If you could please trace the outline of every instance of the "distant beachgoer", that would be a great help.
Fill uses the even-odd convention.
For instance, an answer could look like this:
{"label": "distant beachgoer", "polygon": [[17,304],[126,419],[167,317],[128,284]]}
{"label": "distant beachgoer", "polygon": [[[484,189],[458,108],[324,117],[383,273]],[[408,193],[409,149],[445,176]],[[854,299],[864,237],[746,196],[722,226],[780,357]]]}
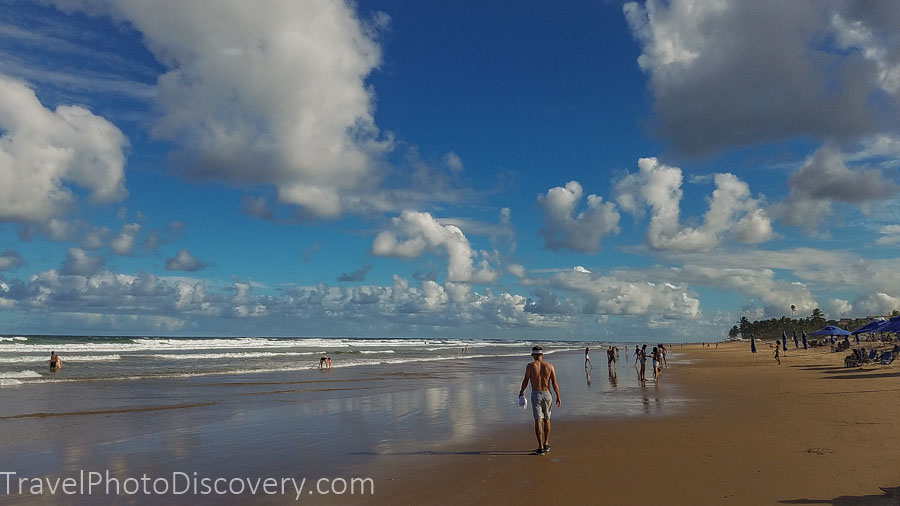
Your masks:
{"label": "distant beachgoer", "polygon": [[616,367],[616,353],[614,349],[614,347],[611,347],[607,350],[608,368],[613,369]]}
{"label": "distant beachgoer", "polygon": [[634,355],[635,359],[634,366],[636,367],[640,358],[640,349],[638,345],[635,345]]}
{"label": "distant beachgoer", "polygon": [[639,381],[643,382],[646,381],[645,375],[646,361],[647,357],[646,353],[646,349],[647,345],[644,344],[638,353],[638,357],[640,364],[639,377]]}
{"label": "distant beachgoer", "polygon": [[662,361],[663,367],[667,367],[667,350],[665,346],[661,343],[659,345],[659,350],[661,354]]}
{"label": "distant beachgoer", "polygon": [[529,382],[532,388],[531,397],[533,414],[535,422],[534,426],[538,447],[533,454],[542,455],[550,451],[549,439],[550,429],[550,420],[552,399],[550,387],[555,391],[557,407],[561,406],[561,399],[555,369],[553,365],[543,360],[543,351],[541,346],[533,346],[531,355],[534,360],[526,366],[524,378],[518,396],[522,396]]}
{"label": "distant beachgoer", "polygon": [[52,350],[49,364],[50,370],[54,371],[62,368],[62,362],[59,356]]}
{"label": "distant beachgoer", "polygon": [[322,355],[320,358],[319,362],[319,366],[318,366],[320,370],[327,367],[328,356]]}
{"label": "distant beachgoer", "polygon": [[660,368],[662,356],[660,351],[659,351],[658,347],[654,347],[651,353],[653,369],[654,369],[654,380],[658,382],[660,372]]}
{"label": "distant beachgoer", "polygon": [[466,346],[463,349],[463,354],[468,354],[468,347],[469,349],[468,345],[464,345]]}
{"label": "distant beachgoer", "polygon": [[326,357],[327,369],[329,369],[329,371],[332,367],[332,361],[331,357]]}
{"label": "distant beachgoer", "polygon": [[778,365],[781,365],[780,356],[780,347],[779,345],[780,341],[776,341],[775,352],[774,357]]}
{"label": "distant beachgoer", "polygon": [[589,349],[587,346],[585,349],[585,368],[589,368],[589,365],[592,370],[592,363],[589,356]]}

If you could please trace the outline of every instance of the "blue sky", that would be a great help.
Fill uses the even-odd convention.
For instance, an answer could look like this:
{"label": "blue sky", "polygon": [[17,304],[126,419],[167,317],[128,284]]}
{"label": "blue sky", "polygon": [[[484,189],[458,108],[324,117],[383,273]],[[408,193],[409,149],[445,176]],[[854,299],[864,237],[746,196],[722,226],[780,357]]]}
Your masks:
{"label": "blue sky", "polygon": [[900,307],[898,156],[900,149],[900,7],[893,2],[580,2],[561,8],[541,2],[494,3],[474,2],[143,2],[115,0],[34,3],[14,0],[0,7],[0,332],[34,334],[389,336],[670,340],[722,338],[741,315],[753,319],[823,310],[831,318],[885,314]]}

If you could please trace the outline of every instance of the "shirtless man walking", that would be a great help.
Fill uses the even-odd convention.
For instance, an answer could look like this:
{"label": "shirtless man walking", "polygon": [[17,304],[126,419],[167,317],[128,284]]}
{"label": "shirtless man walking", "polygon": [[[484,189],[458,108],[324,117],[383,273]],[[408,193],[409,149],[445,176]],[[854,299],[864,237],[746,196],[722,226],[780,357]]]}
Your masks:
{"label": "shirtless man walking", "polygon": [[521,397],[530,381],[532,389],[531,398],[533,414],[535,421],[535,430],[538,446],[534,453],[538,455],[542,455],[550,451],[549,440],[552,397],[550,391],[551,384],[556,395],[556,407],[561,406],[561,399],[554,366],[542,359],[543,353],[541,346],[533,346],[532,351],[532,358],[535,360],[527,365],[519,394]]}

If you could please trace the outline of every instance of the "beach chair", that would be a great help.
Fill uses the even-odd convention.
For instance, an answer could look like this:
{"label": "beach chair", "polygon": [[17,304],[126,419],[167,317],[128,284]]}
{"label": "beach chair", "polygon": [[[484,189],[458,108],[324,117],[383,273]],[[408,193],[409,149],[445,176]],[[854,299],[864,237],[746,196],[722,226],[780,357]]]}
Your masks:
{"label": "beach chair", "polygon": [[874,347],[870,352],[867,358],[867,362],[872,362],[876,360],[878,356],[877,350]]}
{"label": "beach chair", "polygon": [[886,351],[882,353],[879,363],[879,365],[885,366],[890,365],[897,356],[891,351]]}

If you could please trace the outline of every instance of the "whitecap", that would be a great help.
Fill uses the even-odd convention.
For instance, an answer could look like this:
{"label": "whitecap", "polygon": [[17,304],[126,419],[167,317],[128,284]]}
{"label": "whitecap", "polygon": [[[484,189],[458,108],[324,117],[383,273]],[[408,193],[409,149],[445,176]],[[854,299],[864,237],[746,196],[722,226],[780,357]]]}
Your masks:
{"label": "whitecap", "polygon": [[11,372],[0,372],[0,379],[30,378],[39,378],[42,376],[40,374],[34,371],[30,370],[23,370],[25,371]]}
{"label": "whitecap", "polygon": [[[107,355],[68,355],[59,357],[66,362],[70,361],[75,362],[85,362],[108,361],[119,360],[121,357],[117,354],[109,354]],[[0,363],[49,362],[49,357],[42,355],[29,355],[25,356],[0,356]]]}

